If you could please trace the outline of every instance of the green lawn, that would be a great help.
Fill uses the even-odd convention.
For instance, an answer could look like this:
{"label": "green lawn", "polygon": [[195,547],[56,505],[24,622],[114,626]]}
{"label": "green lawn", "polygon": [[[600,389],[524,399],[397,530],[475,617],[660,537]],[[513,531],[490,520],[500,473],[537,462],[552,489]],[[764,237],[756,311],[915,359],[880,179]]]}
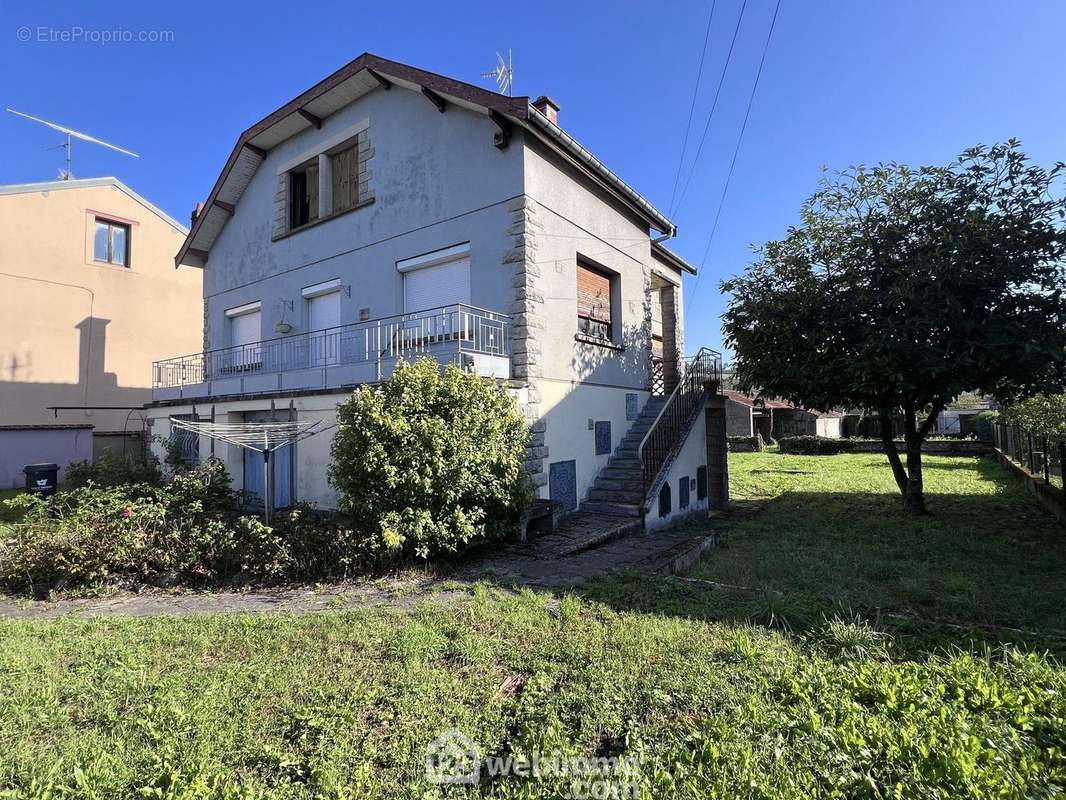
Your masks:
{"label": "green lawn", "polygon": [[[0,622],[0,798],[255,798],[470,797],[539,798],[616,796],[649,798],[966,797],[1056,797],[1066,792],[1066,672],[1055,658],[1009,646],[984,649],[955,628],[940,627],[916,640],[911,633],[869,624],[856,616],[870,606],[909,608],[929,614],[1059,626],[1051,610],[1056,581],[1062,587],[1062,549],[1045,519],[986,461],[931,459],[929,474],[933,518],[915,521],[900,515],[877,456],[791,457],[759,454],[732,457],[734,489],[753,497],[782,496],[734,528],[693,574],[785,593],[724,590],[703,582],[621,575],[595,581],[581,597],[477,585],[460,597],[431,596],[412,610],[381,608],[319,614]],[[487,775],[475,786],[437,786],[425,777],[425,745],[451,727],[475,740],[483,755],[505,757],[625,757],[634,769],[628,780]]]}
{"label": "green lawn", "polygon": [[1066,531],[990,458],[926,457],[924,473],[931,515],[917,519],[903,511],[884,455],[864,454],[813,457],[755,453],[730,456],[731,487],[734,497],[760,500],[776,498],[768,507],[727,534],[724,545],[690,574],[715,581],[783,592],[793,600],[807,603],[822,598],[862,611],[900,611],[962,623],[983,623],[1066,633]]}

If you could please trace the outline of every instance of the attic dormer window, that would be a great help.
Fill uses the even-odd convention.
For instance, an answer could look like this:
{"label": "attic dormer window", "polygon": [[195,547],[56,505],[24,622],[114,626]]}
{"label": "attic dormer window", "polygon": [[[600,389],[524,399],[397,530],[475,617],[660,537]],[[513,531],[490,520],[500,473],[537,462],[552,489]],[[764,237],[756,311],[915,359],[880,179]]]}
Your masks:
{"label": "attic dormer window", "polygon": [[317,159],[304,164],[289,172],[289,213],[290,229],[298,228],[318,219],[319,215],[319,182],[318,175],[319,169]]}

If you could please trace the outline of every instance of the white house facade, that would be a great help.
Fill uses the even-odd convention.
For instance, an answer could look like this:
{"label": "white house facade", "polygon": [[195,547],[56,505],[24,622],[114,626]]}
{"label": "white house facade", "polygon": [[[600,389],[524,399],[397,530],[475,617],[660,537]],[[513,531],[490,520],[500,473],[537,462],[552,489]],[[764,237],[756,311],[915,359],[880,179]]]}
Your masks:
{"label": "white house facade", "polygon": [[[701,406],[721,367],[716,354],[701,350],[697,371],[683,358],[682,273],[696,271],[659,242],[676,232],[670,221],[559,127],[552,100],[508,97],[366,53],[242,133],[175,261],[204,268],[203,351],[155,363],[153,403],[146,409],[155,434],[167,438],[172,417],[231,422],[320,419],[332,425],[336,407],[355,387],[387,379],[398,360],[427,356],[500,381],[512,389],[534,432],[527,465],[541,496],[557,500],[567,512],[582,506],[605,513],[668,520],[712,503],[704,446],[684,446],[686,437],[709,437]],[[277,505],[303,500],[331,508],[337,500],[327,481],[329,433],[307,439],[275,465]],[[237,486],[260,492],[263,472],[252,454],[205,439],[183,441],[190,458],[224,457]],[[661,516],[648,500],[655,482],[677,481],[669,513]],[[664,434],[659,411],[674,408],[687,385],[686,416]],[[636,473],[653,432],[659,430],[658,456]],[[673,475],[680,461],[692,475]]]}

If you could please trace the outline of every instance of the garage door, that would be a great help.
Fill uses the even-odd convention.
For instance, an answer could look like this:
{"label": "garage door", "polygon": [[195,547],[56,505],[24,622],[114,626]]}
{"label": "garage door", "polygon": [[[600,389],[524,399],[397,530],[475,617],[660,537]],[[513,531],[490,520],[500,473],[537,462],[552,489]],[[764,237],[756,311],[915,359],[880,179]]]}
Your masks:
{"label": "garage door", "polygon": [[404,272],[404,313],[411,313],[456,304],[468,304],[470,300],[470,283],[469,256],[445,263]]}

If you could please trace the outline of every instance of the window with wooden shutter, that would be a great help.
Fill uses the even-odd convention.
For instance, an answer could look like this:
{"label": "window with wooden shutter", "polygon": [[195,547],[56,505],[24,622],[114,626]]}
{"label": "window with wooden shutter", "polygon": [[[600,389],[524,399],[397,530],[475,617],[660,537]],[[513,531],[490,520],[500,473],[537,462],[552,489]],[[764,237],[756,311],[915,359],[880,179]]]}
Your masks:
{"label": "window with wooden shutter", "polygon": [[354,145],[332,155],[332,175],[333,213],[338,213],[351,208],[356,204],[358,185],[356,148]]}
{"label": "window with wooden shutter", "polygon": [[612,326],[611,289],[611,277],[607,274],[579,263],[577,267],[577,303],[578,331],[584,334],[607,340],[611,340]]}
{"label": "window with wooden shutter", "polygon": [[319,218],[319,207],[318,166],[317,159],[292,170],[289,174],[289,209],[290,229],[298,228]]}

